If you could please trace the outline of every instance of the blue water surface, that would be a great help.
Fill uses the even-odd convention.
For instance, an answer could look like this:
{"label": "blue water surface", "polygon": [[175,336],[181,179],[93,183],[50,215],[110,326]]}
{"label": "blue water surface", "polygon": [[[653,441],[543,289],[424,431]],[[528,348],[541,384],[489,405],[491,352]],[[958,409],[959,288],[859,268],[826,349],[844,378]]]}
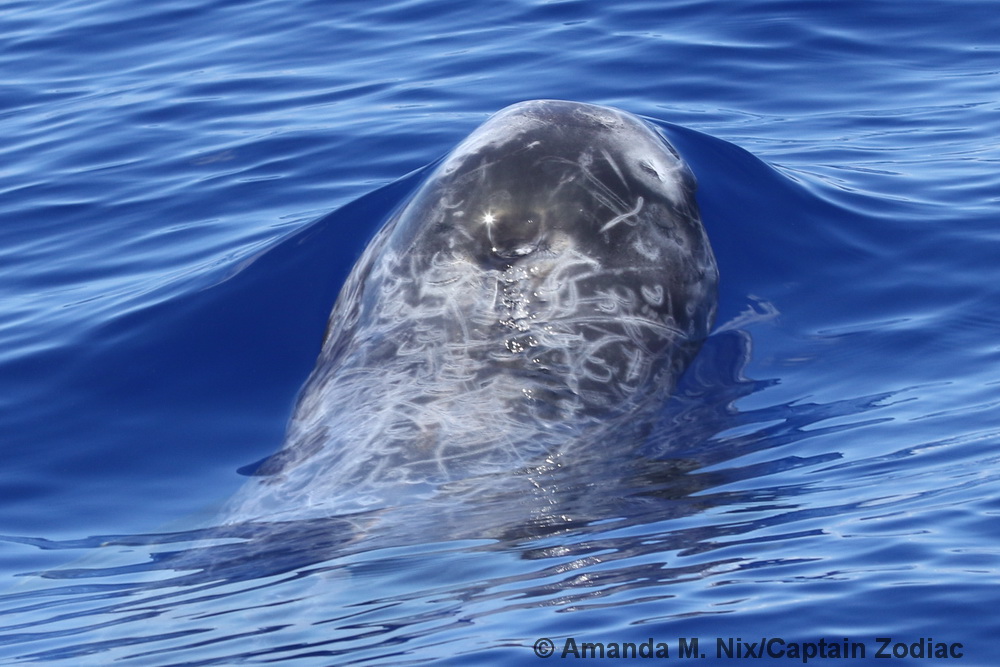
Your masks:
{"label": "blue water surface", "polygon": [[[550,637],[559,657],[568,642],[663,642],[674,663],[740,664],[718,652],[718,641],[863,642],[867,655],[811,659],[823,665],[872,663],[881,636],[906,645],[890,664],[996,665],[1000,591],[1000,42],[1000,12],[987,0],[904,2],[498,0],[484,5],[454,0],[62,1],[11,0],[0,8],[0,540],[0,659],[6,664],[126,665],[341,664],[540,664],[532,644]],[[298,390],[315,362],[329,310],[349,269],[376,229],[419,183],[429,166],[495,111],[531,98],[561,98],[616,106],[651,119],[670,137],[699,178],[699,205],[722,272],[718,323],[639,458],[615,451],[541,479],[536,495],[489,494],[457,506],[442,502],[291,526],[281,543],[218,530],[217,510],[246,480],[237,470],[278,450]],[[913,643],[945,644],[962,659],[913,657]],[[705,659],[679,656],[681,638],[698,638]]]}

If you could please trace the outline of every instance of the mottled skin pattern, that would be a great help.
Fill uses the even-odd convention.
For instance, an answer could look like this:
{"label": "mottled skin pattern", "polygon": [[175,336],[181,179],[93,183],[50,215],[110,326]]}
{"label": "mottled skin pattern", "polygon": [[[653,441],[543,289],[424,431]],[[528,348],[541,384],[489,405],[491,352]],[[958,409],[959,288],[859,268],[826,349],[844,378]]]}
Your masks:
{"label": "mottled skin pattern", "polygon": [[320,358],[300,397],[284,447],[233,502],[232,520],[293,518],[383,506],[433,492],[443,484],[477,476],[509,475],[586,448],[614,447],[617,440],[635,433],[668,395],[711,327],[715,311],[718,271],[694,201],[695,178],[674,150],[652,127],[630,114],[608,108],[562,101],[536,101],[515,105],[498,113],[458,146],[435,170],[408,204],[380,230],[352,271],[333,310]]}

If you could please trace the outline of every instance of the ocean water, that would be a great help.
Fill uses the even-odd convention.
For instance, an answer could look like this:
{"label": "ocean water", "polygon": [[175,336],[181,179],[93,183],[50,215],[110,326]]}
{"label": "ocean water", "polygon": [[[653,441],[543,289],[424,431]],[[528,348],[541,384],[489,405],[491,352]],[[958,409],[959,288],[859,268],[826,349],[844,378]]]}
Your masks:
{"label": "ocean water", "polygon": [[[996,665],[1000,568],[1000,15],[986,0],[902,2],[500,0],[483,6],[454,0],[171,2],[9,0],[0,4],[0,657],[3,664],[142,665],[542,664],[535,641],[551,639],[556,661],[594,656],[602,643],[606,661],[626,642],[664,648],[673,663],[738,664],[764,645],[785,654],[753,662],[781,665],[826,642],[810,664],[872,663],[885,637],[893,664]],[[496,110],[532,97],[568,99],[620,107],[662,126],[699,179],[698,199],[721,272],[719,321],[640,456],[609,450],[539,481],[536,495],[486,494],[463,503],[436,502],[292,525],[281,543],[255,541],[252,529],[217,531],[218,510],[247,479],[236,471],[278,450],[297,393],[315,361],[330,308],[349,269],[379,225],[418,185],[427,168]]]}

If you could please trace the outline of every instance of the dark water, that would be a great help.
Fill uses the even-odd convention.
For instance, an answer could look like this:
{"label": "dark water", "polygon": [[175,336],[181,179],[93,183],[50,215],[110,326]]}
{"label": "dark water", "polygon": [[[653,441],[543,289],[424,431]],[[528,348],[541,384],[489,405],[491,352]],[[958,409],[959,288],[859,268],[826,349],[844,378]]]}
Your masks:
{"label": "dark water", "polygon": [[[554,640],[557,660],[567,642],[666,642],[673,662],[731,663],[718,642],[861,642],[866,657],[815,657],[811,664],[874,662],[880,636],[908,645],[890,664],[996,665],[999,626],[1000,290],[1000,15],[991,2],[494,2],[106,2],[5,2],[0,11],[0,429],[0,655],[5,663],[172,665],[409,663],[538,664],[531,645],[542,636]],[[649,440],[536,473],[533,493],[466,493],[380,512],[289,524],[270,539],[249,528],[213,532],[217,510],[246,480],[235,471],[277,450],[298,389],[314,363],[328,312],[342,281],[374,230],[419,182],[420,172],[500,107],[541,96],[620,106],[662,125],[700,179],[699,202],[722,274],[719,323]],[[913,643],[945,644],[963,658],[912,658]],[[699,638],[704,660],[678,656],[681,638]]]}

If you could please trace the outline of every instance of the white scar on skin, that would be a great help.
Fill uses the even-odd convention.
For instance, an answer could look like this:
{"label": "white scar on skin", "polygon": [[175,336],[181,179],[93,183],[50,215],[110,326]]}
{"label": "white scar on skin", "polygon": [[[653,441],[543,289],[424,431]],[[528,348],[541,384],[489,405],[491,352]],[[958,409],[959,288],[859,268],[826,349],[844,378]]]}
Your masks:
{"label": "white scar on skin", "polygon": [[606,232],[618,224],[633,216],[636,216],[640,211],[644,203],[643,197],[639,196],[635,206],[632,210],[623,214],[617,216],[609,221],[599,229],[601,233]]}

